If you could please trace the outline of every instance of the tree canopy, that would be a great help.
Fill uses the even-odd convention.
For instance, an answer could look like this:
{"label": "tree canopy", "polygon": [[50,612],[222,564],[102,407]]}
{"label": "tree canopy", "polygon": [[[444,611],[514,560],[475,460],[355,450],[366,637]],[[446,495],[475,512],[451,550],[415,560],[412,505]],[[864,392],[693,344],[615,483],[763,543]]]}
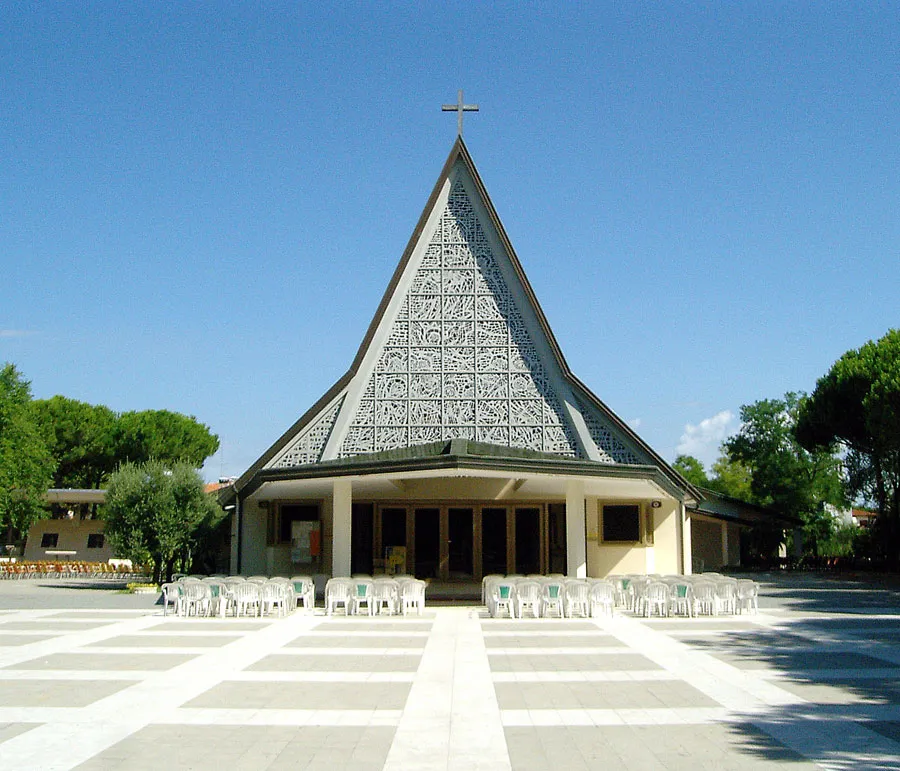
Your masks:
{"label": "tree canopy", "polygon": [[806,449],[797,440],[795,432],[798,417],[806,397],[796,393],[788,393],[781,399],[761,400],[741,408],[742,424],[739,433],[724,442],[725,452],[729,460],[738,462],[750,471],[750,492],[754,503],[772,507],[784,514],[801,519],[814,550],[817,542],[831,532],[831,517],[823,510],[826,503],[841,507],[847,504],[841,474],[841,461],[830,448]]}
{"label": "tree canopy", "polygon": [[842,446],[847,449],[848,486],[851,494],[875,503],[878,507],[880,524],[888,555],[893,562],[900,561],[900,330],[893,329],[877,341],[870,341],[858,349],[846,352],[817,383],[815,390],[800,412],[797,428],[798,439],[804,446],[813,450]]}
{"label": "tree canopy", "polygon": [[30,385],[12,364],[7,363],[0,371],[0,525],[9,544],[17,534],[23,535],[34,521],[48,515],[44,505],[44,495],[52,478],[54,463],[30,409],[31,396]]}
{"label": "tree canopy", "polygon": [[193,417],[164,410],[133,411],[117,414],[104,405],[94,405],[57,395],[49,399],[32,401],[32,411],[57,465],[52,485],[61,488],[99,488],[113,470],[123,462],[142,462],[153,459],[169,463],[186,462],[197,468],[218,449],[218,437]]}
{"label": "tree canopy", "polygon": [[201,466],[207,457],[215,453],[219,446],[218,437],[210,432],[208,427],[198,422],[196,418],[165,410],[149,410],[137,412],[126,412],[119,415],[117,423],[116,447],[118,460],[137,463],[153,459],[170,463],[185,462],[196,468]]}
{"label": "tree canopy", "polygon": [[111,475],[107,487],[107,500],[102,510],[106,533],[118,555],[129,558],[141,564],[152,564],[154,579],[158,582],[161,578],[170,579],[175,560],[179,557],[189,562],[189,552],[200,529],[213,527],[225,514],[212,497],[205,494],[203,481],[198,472],[188,462],[166,463],[154,460],[141,463],[125,463]]}
{"label": "tree canopy", "polygon": [[117,418],[113,410],[101,405],[93,405],[58,395],[49,399],[32,401],[32,408],[48,447],[57,462],[57,467],[53,480],[53,486],[59,488],[97,488],[117,464],[116,439]]}
{"label": "tree canopy", "polygon": [[754,502],[750,487],[751,477],[751,471],[739,461],[730,459],[722,454],[711,466],[712,476],[708,476],[703,464],[700,460],[693,456],[681,454],[676,457],[673,466],[687,481],[698,487],[710,489],[727,496],[748,502]]}

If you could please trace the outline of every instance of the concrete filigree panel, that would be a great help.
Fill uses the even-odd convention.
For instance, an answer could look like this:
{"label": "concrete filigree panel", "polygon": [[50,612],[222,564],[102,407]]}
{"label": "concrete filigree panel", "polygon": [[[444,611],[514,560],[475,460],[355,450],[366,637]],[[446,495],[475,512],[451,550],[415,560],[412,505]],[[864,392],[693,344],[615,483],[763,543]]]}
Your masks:
{"label": "concrete filigree panel", "polygon": [[345,456],[455,438],[464,438],[568,456],[578,456],[578,444],[542,362],[528,326],[505,279],[486,234],[462,184],[454,184],[440,221],[413,277],[355,413],[350,422],[338,454]]}
{"label": "concrete filigree panel", "polygon": [[650,462],[642,459],[625,444],[614,428],[609,425],[592,409],[579,401],[579,406],[592,440],[601,454],[601,462],[612,464],[638,464]]}
{"label": "concrete filigree panel", "polygon": [[306,426],[275,462],[270,466],[277,468],[289,467],[318,462],[321,458],[324,447],[331,432],[343,402],[344,396],[329,407],[316,419]]}

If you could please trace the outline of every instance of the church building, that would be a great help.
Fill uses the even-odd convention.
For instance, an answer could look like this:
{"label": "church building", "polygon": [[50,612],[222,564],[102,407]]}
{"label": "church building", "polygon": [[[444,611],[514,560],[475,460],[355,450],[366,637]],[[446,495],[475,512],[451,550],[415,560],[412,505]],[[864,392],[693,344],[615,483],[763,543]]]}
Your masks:
{"label": "church building", "polygon": [[570,370],[482,182],[460,132],[359,350],[347,373],[219,497],[232,511],[231,571],[246,574],[329,574],[401,572],[438,580],[477,580],[489,573],[561,573],[573,576],[602,576],[612,573],[691,573],[691,513],[704,498],[628,427]]}

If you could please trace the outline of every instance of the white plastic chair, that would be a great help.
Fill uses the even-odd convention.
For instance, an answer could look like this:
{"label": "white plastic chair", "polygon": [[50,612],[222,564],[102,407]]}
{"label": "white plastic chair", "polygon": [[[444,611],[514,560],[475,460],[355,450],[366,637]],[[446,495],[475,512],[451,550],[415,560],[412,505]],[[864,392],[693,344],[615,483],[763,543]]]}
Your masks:
{"label": "white plastic chair", "polygon": [[184,581],[183,586],[182,614],[188,616],[193,615],[198,617],[209,615],[212,602],[211,593],[209,585],[198,581]]}
{"label": "white plastic chair", "polygon": [[590,613],[589,598],[589,594],[590,590],[587,582],[582,580],[570,579],[565,582],[565,590],[564,605],[567,617],[572,618],[577,614],[582,617],[589,617]]}
{"label": "white plastic chair", "polygon": [[500,616],[501,612],[505,609],[510,618],[515,618],[516,586],[515,582],[507,579],[491,582],[491,615],[495,618]]}
{"label": "white plastic chair", "polygon": [[614,609],[616,602],[616,587],[612,582],[600,580],[592,583],[590,587],[590,613],[592,617],[598,616],[597,609],[601,610],[603,614],[612,617],[614,613]]}
{"label": "white plastic chair", "polygon": [[343,578],[331,578],[327,581],[325,589],[325,606],[327,615],[333,615],[339,607],[343,607],[345,613],[349,615],[352,602],[351,597],[351,579]]}
{"label": "white plastic chair", "polygon": [[737,581],[733,579],[723,578],[715,581],[715,593],[716,615],[722,612],[730,615],[736,613],[737,605]]}
{"label": "white plastic chair", "polygon": [[665,583],[661,581],[651,581],[647,586],[645,596],[643,614],[647,617],[652,617],[654,611],[661,617],[667,617],[669,608],[669,586]]}
{"label": "white plastic chair", "polygon": [[541,592],[541,617],[550,617],[551,612],[554,608],[560,618],[564,617],[565,584],[563,580],[554,579],[550,579],[544,582]]}
{"label": "white plastic chair", "polygon": [[355,578],[351,580],[351,607],[349,612],[356,614],[360,614],[364,604],[368,615],[374,615],[375,608],[374,603],[374,584],[372,580],[367,578]]}
{"label": "white plastic chair", "polygon": [[742,613],[745,608],[748,613],[758,613],[758,600],[759,586],[755,581],[748,579],[740,579],[737,583],[737,607],[738,613]]}
{"label": "white plastic chair", "polygon": [[683,615],[689,617],[693,616],[693,592],[691,584],[686,581],[673,580],[668,582],[669,588],[669,610],[674,615]]}
{"label": "white plastic chair", "polygon": [[414,579],[403,582],[400,588],[402,611],[405,616],[409,610],[415,609],[418,615],[421,615],[425,605],[425,600],[426,582],[417,579]]}
{"label": "white plastic chair", "polygon": [[489,585],[492,581],[501,580],[505,577],[499,574],[488,574],[483,577],[481,593],[481,605],[487,605],[491,596],[491,590]]}
{"label": "white plastic chair", "polygon": [[523,619],[526,609],[530,609],[532,615],[536,618],[540,617],[541,594],[541,585],[537,581],[531,580],[521,580],[516,585],[515,598],[516,616]]}
{"label": "white plastic chair", "polygon": [[287,608],[290,597],[292,596],[290,586],[285,585],[279,581],[272,580],[268,582],[260,587],[260,615],[274,614],[277,610],[279,616],[287,615]]}
{"label": "white plastic chair", "polygon": [[296,604],[301,605],[301,603],[304,610],[314,610],[315,606],[315,583],[312,577],[308,576],[293,576],[290,580],[293,586]]}
{"label": "white plastic chair", "polygon": [[692,584],[693,604],[693,613],[695,616],[700,615],[717,615],[716,592],[715,586],[711,581],[705,580],[697,580]]}
{"label": "white plastic chair", "polygon": [[170,604],[174,607],[174,611],[176,615],[181,615],[181,607],[183,600],[183,586],[178,582],[165,583],[161,586],[162,598],[164,606],[164,616],[167,616],[168,609]]}
{"label": "white plastic chair", "polygon": [[250,615],[259,616],[261,608],[260,585],[246,581],[233,584],[231,590],[233,594],[234,612],[236,617],[243,615]]}
{"label": "white plastic chair", "polygon": [[374,581],[374,598],[375,613],[382,614],[392,615],[400,610],[400,595],[399,584],[394,580],[390,578],[376,578]]}

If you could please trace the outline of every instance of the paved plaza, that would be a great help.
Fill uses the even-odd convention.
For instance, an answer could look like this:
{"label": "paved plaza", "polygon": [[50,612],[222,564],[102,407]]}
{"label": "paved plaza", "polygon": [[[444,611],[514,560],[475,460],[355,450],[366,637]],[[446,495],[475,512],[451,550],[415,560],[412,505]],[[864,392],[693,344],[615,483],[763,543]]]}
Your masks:
{"label": "paved plaza", "polygon": [[285,619],[165,619],[155,600],[50,583],[2,582],[0,591],[0,769],[320,769],[324,770],[505,769],[614,769],[718,771],[733,769],[900,769],[900,599],[896,588],[802,576],[764,577],[760,614],[724,618],[641,620],[626,615],[594,620],[505,620],[488,618],[483,608],[459,605],[429,606],[420,618],[333,617],[298,612]]}

